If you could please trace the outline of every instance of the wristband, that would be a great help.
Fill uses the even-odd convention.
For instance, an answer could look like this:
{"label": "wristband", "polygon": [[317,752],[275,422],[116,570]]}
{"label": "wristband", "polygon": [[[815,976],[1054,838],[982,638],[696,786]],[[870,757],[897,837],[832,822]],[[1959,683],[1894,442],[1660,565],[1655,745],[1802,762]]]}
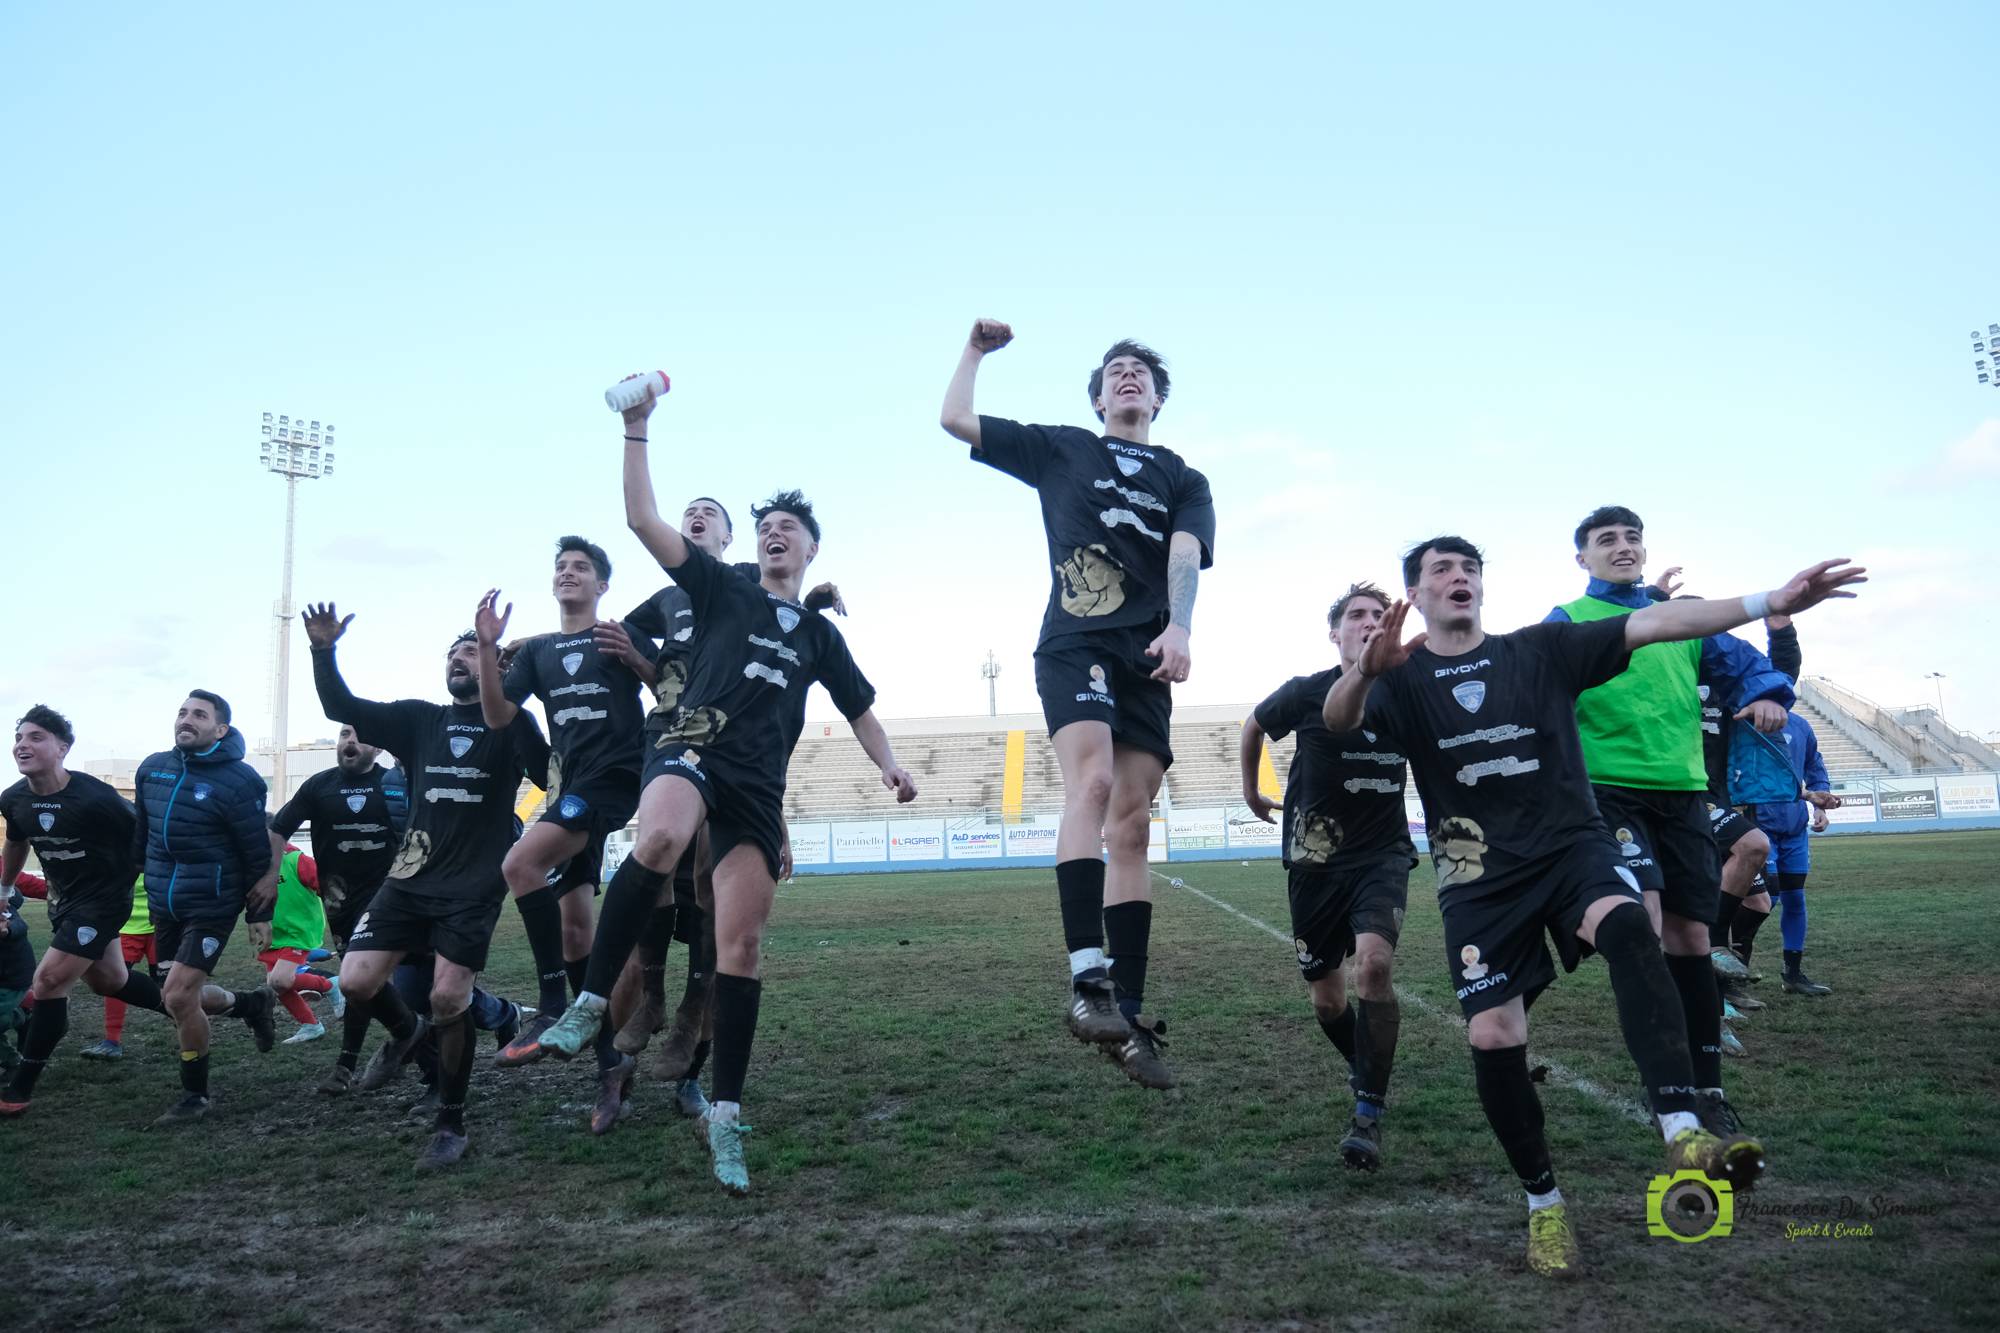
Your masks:
{"label": "wristband", "polygon": [[1769,592],[1762,592],[1745,596],[1741,599],[1744,610],[1751,620],[1761,620],[1769,615]]}
{"label": "wristband", "polygon": [[648,437],[639,436],[639,437],[627,435],[623,439],[633,442],[648,442]]}

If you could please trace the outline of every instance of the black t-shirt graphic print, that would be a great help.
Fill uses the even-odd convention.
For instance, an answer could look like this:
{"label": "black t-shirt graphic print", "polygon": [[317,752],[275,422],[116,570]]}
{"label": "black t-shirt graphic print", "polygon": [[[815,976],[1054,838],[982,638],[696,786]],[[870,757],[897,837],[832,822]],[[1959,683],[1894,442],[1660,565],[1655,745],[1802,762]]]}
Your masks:
{"label": "black t-shirt graphic print", "polygon": [[1297,744],[1286,786],[1283,813],[1283,863],[1289,868],[1321,869],[1341,861],[1396,852],[1413,856],[1403,793],[1406,770],[1404,756],[1378,732],[1368,728],[1338,733],[1329,731],[1321,720],[1324,699],[1342,671],[1336,666],[1312,675],[1291,678],[1255,709],[1256,722],[1273,742],[1296,732]]}

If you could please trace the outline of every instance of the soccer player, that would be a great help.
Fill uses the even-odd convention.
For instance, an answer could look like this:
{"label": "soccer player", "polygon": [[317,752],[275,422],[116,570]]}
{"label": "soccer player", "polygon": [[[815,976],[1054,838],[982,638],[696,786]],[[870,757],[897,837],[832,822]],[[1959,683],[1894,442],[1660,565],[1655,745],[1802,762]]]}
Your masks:
{"label": "soccer player", "polygon": [[[1546,928],[1571,971],[1587,946],[1605,956],[1624,1037],[1667,1145],[1668,1169],[1696,1169],[1744,1188],[1763,1170],[1764,1149],[1747,1135],[1718,1136],[1700,1126],[1682,1007],[1638,883],[1599,814],[1585,769],[1575,713],[1576,697],[1615,678],[1646,644],[1708,637],[1774,610],[1794,614],[1863,579],[1864,572],[1835,560],[1814,566],[1770,593],[1723,601],[1670,601],[1587,623],[1545,623],[1494,636],[1482,628],[1483,558],[1477,547],[1460,537],[1442,535],[1411,548],[1403,564],[1410,600],[1394,604],[1354,669],[1333,682],[1321,718],[1331,731],[1373,730],[1408,756],[1427,814],[1452,982],[1465,1014],[1481,1106],[1530,1198],[1529,1267],[1545,1277],[1573,1277],[1580,1262],[1542,1132],[1543,1117],[1526,1061],[1527,1006],[1556,976],[1542,937]],[[1405,644],[1401,628],[1413,602],[1427,630]]]}
{"label": "soccer player", "polygon": [[338,980],[304,970],[309,952],[320,947],[326,933],[326,919],[321,903],[321,880],[316,862],[273,832],[273,855],[278,858],[280,869],[274,914],[257,960],[267,968],[267,982],[285,1009],[300,1025],[284,1044],[304,1043],[324,1036],[324,1028],[300,992],[328,994],[330,1001],[345,1010]]}
{"label": "soccer player", "polygon": [[[1717,844],[1730,852],[1723,879],[1724,897],[1711,942],[1711,954],[1721,978],[1725,1000],[1739,1009],[1762,1009],[1767,1005],[1749,994],[1747,982],[1760,979],[1750,968],[1756,933],[1774,909],[1763,873],[1770,850],[1769,838],[1754,822],[1729,804],[1727,759],[1730,739],[1717,718],[1704,709],[1704,755],[1711,781],[1711,797],[1728,816],[1718,824]],[[1774,666],[1796,685],[1803,664],[1797,631],[1788,616],[1770,616],[1765,620],[1769,656]],[[1724,839],[1724,829],[1741,829],[1740,842],[1732,844]]]}
{"label": "soccer player", "polygon": [[[164,975],[159,966],[153,924],[143,892],[143,875],[135,881],[133,908],[130,916],[120,929],[119,942],[122,957],[128,969],[143,961],[156,984]],[[124,1002],[107,996],[104,1001],[104,1036],[100,1041],[79,1051],[81,1057],[89,1060],[110,1061],[122,1058],[122,1039],[128,1008]]]}
{"label": "soccer player", "polygon": [[706,821],[712,850],[717,948],[712,1103],[707,1117],[693,1122],[725,1190],[740,1196],[750,1188],[742,1154],[740,1106],[760,1002],[761,939],[774,897],[784,838],[782,807],[788,762],[803,726],[806,691],[815,680],[824,685],[900,803],[917,795],[871,708],[875,694],[829,619],[805,610],[799,599],[805,571],[818,552],[820,529],[809,502],[797,491],[781,492],[752,510],[761,580],[755,584],[690,543],[658,514],[647,459],[648,402],[625,413],[624,480],[628,525],[691,600],[700,636],[681,702],[669,718],[651,717],[637,840],[607,890],[583,994],[541,1041],[559,1056],[572,1057],[597,1039],[613,984],[684,850]]}
{"label": "soccer player", "polygon": [[23,1039],[32,1020],[32,1007],[27,1005],[37,964],[27,925],[18,913],[23,897],[19,880],[37,878],[22,874],[11,889],[0,890],[0,1073],[9,1075],[19,1066],[21,1056],[9,1034],[16,1034]]}
{"label": "soccer player", "polygon": [[326,924],[339,951],[344,952],[356,921],[368,906],[394,861],[401,827],[408,822],[408,779],[397,769],[380,765],[381,748],[364,743],[353,726],[342,724],[337,735],[336,766],[309,776],[274,817],[272,828],[280,838],[291,839],[304,826],[310,830]]}
{"label": "soccer player", "polygon": [[976,413],[973,390],[983,358],[1012,341],[1007,324],[978,319],[945,395],[940,424],[979,460],[1038,490],[1054,580],[1035,655],[1036,682],[1064,786],[1064,810],[1057,843],[1057,887],[1072,980],[1067,1026],[1080,1041],[1097,1044],[1130,1078],[1148,1088],[1169,1089],[1174,1082],[1159,1053],[1166,1026],[1142,1013],[1152,910],[1147,852],[1151,807],[1173,757],[1170,745],[1171,686],[1188,679],[1191,619],[1200,570],[1211,566],[1215,517],[1207,480],[1171,451],[1151,443],[1150,428],[1169,394],[1169,376],[1159,354],[1129,339],[1111,346],[1089,378],[1088,396],[1106,434],[1077,428],[1028,425]]}
{"label": "soccer player", "polygon": [[209,1111],[210,1014],[222,1013],[245,1020],[261,1053],[273,1044],[275,999],[269,986],[238,993],[208,984],[208,977],[246,909],[251,920],[269,920],[278,874],[267,829],[264,780],[242,759],[246,747],[225,699],[207,690],[193,690],[177,712],[173,749],[151,755],[138,765],[132,859],[140,862],[166,980],[160,988],[167,1011],[176,1020],[181,1043],[182,1097],[153,1123],[159,1128],[197,1121]]}
{"label": "soccer player", "polygon": [[[1721,1086],[1723,1005],[1710,952],[1710,928],[1719,915],[1722,886],[1701,744],[1703,697],[1716,701],[1732,718],[1768,732],[1780,727],[1794,697],[1791,683],[1765,656],[1734,635],[1722,634],[1691,640],[1650,643],[1633,651],[1625,671],[1577,697],[1576,722],[1596,804],[1657,919],[1668,967],[1682,1004],[1702,1123],[1725,1138],[1740,1127]],[[1550,610],[1546,621],[1582,623],[1617,618],[1654,604],[1643,577],[1647,554],[1641,517],[1624,506],[1602,506],[1583,518],[1573,534],[1577,563],[1589,576],[1584,596]]]}
{"label": "soccer player", "polygon": [[[1779,885],[1783,958],[1782,988],[1786,993],[1812,997],[1830,995],[1832,989],[1813,980],[1802,971],[1807,915],[1804,891],[1810,868],[1808,809],[1811,832],[1822,832],[1829,826],[1826,811],[1840,807],[1840,798],[1831,794],[1829,776],[1819,753],[1816,733],[1804,718],[1788,713],[1780,733],[1773,737],[1738,737],[1732,741],[1731,774],[1739,794],[1749,791],[1755,819],[1772,844],[1764,875]],[[1787,787],[1792,794],[1783,800],[1764,799],[1751,770],[1759,766],[1771,775],[1765,782]]]}
{"label": "soccer player", "polygon": [[308,607],[303,624],[312,647],[315,682],[325,714],[402,757],[409,767],[411,818],[388,876],[352,932],[340,972],[350,1024],[364,1011],[388,1028],[391,1042],[378,1055],[388,1073],[398,1070],[420,1035],[417,1018],[387,982],[406,955],[436,950],[431,1022],[438,1034],[440,1101],[432,1134],[418,1153],[418,1169],[436,1169],[459,1161],[468,1146],[464,1111],[475,1046],[470,1008],[474,977],[485,965],[495,924],[508,892],[502,864],[519,831],[512,807],[522,778],[546,774],[551,750],[531,714],[519,711],[503,730],[486,726],[479,702],[479,647],[470,630],[453,641],[446,654],[447,706],[410,698],[386,703],[356,698],[340,675],[334,648],[354,616],[341,619],[331,603]]}
{"label": "soccer player", "polygon": [[[598,605],[610,587],[611,563],[602,548],[577,535],[558,539],[553,580],[561,630],[519,642],[502,679],[497,638],[489,644],[483,630],[487,615],[496,617],[495,634],[503,632],[512,607],[496,613],[497,589],[480,605],[480,703],[488,727],[506,728],[531,694],[543,702],[553,748],[544,814],[508,852],[504,868],[536,961],[539,988],[538,1013],[499,1059],[507,1066],[539,1059],[538,1037],[562,1015],[570,989],[579,988],[591,945],[591,905],[597,888],[604,839],[629,821],[638,801],[642,686],[651,682],[653,666],[621,626],[598,620]],[[600,1073],[618,1093],[629,1083],[632,1063],[607,1047]]]}
{"label": "soccer player", "polygon": [[[1298,740],[1284,795],[1282,841],[1297,956],[1320,1026],[1347,1063],[1357,1104],[1350,1128],[1339,1147],[1352,1169],[1374,1171],[1382,1164],[1382,1118],[1400,1024],[1400,1009],[1392,985],[1392,959],[1407,905],[1408,874],[1417,862],[1404,805],[1405,758],[1367,731],[1328,732],[1320,712],[1333,682],[1354,666],[1392,603],[1390,596],[1372,583],[1354,583],[1328,611],[1329,639],[1337,649],[1340,664],[1309,676],[1293,677],[1266,699],[1243,724],[1240,752],[1245,802],[1267,823],[1274,805],[1257,788],[1265,736],[1275,741],[1295,732]],[[1358,1003],[1347,1000],[1341,963],[1354,955]]]}

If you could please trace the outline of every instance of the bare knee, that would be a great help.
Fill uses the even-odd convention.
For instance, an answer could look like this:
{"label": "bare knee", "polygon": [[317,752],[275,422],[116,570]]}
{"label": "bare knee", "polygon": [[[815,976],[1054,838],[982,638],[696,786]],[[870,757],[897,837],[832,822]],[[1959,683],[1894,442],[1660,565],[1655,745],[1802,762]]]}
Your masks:
{"label": "bare knee", "polygon": [[640,864],[664,873],[671,871],[674,867],[669,858],[678,859],[671,835],[666,830],[659,828],[641,829],[631,854],[639,858]]}
{"label": "bare knee", "polygon": [[1356,987],[1363,998],[1372,1001],[1385,1001],[1392,996],[1392,955],[1390,950],[1365,948],[1357,951],[1356,964]]}

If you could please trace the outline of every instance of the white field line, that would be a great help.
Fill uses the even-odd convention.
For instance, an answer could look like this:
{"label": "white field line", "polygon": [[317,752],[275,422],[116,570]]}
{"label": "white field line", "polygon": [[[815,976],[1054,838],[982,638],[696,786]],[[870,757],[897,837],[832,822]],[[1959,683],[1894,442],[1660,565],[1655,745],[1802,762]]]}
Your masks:
{"label": "white field line", "polygon": [[[1552,1060],[1538,1056],[1547,1067],[1549,1080],[1559,1085],[1571,1087],[1631,1120],[1649,1127],[1656,1127],[1656,1121],[1636,1103],[1620,1096]],[[1228,903],[1177,878],[1152,870],[1152,876],[1191,893],[1288,945],[1293,944],[1293,937]],[[1448,1023],[1463,1033],[1467,1025],[1460,1015],[1441,1009],[1405,987],[1397,985],[1394,989],[1400,1003],[1436,1020]]]}

